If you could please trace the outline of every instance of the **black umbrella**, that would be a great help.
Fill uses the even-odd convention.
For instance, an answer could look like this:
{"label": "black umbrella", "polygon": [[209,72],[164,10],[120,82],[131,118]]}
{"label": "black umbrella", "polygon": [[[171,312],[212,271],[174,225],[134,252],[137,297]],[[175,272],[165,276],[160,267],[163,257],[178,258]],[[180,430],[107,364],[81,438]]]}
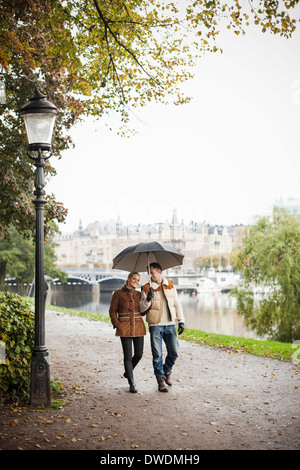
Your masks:
{"label": "black umbrella", "polygon": [[163,244],[159,242],[148,242],[146,243],[139,243],[136,245],[128,247],[118,254],[113,260],[113,269],[119,269],[121,270],[142,272],[149,271],[149,265],[153,262],[159,263],[163,270],[182,264],[184,255],[178,250],[166,244]]}

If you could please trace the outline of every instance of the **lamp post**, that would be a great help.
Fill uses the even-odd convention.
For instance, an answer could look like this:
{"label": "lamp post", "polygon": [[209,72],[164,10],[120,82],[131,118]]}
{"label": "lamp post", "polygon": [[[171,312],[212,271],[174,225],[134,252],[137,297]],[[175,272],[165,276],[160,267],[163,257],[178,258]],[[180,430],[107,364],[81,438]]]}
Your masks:
{"label": "lamp post", "polygon": [[35,206],[36,216],[36,242],[35,265],[35,342],[32,353],[31,366],[30,404],[34,406],[44,405],[47,406],[50,404],[50,375],[49,356],[48,351],[45,345],[45,313],[44,290],[44,208],[46,201],[44,198],[45,193],[44,188],[45,184],[44,173],[45,161],[51,157],[51,143],[53,130],[57,112],[57,108],[50,102],[46,100],[44,95],[36,88],[34,95],[30,99],[30,101],[23,106],[20,113],[23,116],[28,139],[28,156],[33,160],[36,167],[35,182],[35,189],[34,194],[36,198],[33,202]]}

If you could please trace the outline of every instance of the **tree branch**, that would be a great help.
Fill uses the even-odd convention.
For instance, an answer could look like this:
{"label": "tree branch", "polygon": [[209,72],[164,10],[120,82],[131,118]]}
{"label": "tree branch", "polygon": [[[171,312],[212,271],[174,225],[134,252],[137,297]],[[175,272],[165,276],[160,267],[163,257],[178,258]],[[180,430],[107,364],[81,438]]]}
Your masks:
{"label": "tree branch", "polygon": [[[97,0],[93,0],[98,14],[105,27],[105,33],[106,41],[109,48],[109,43],[108,39],[107,30],[111,34],[113,38],[119,46],[125,50],[134,60],[147,76],[156,83],[159,87],[163,88],[163,86],[147,71],[143,65],[132,51],[120,41],[115,33],[108,24],[112,22],[106,19],[103,14],[100,8]],[[114,68],[116,71],[116,68],[114,64]],[[110,53],[110,56],[112,59],[111,55]]]}

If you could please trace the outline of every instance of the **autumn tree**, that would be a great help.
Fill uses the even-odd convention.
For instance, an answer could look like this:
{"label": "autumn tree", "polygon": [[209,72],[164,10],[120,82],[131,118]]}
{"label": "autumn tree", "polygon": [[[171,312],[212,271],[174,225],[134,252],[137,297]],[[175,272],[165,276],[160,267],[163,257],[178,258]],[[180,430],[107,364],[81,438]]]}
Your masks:
{"label": "autumn tree", "polygon": [[[21,232],[34,228],[34,210],[31,202],[34,169],[26,154],[26,138],[23,124],[19,116],[19,110],[37,85],[60,110],[53,139],[53,156],[60,156],[62,151],[72,145],[68,131],[77,121],[85,116],[102,117],[110,112],[118,113],[122,124],[127,125],[131,110],[135,107],[144,106],[151,101],[183,103],[189,100],[181,93],[180,84],[191,77],[192,67],[205,52],[215,52],[220,49],[217,40],[220,29],[225,26],[236,34],[243,34],[248,25],[255,23],[261,30],[290,37],[295,29],[297,21],[289,14],[299,1],[250,0],[246,3],[236,0],[228,3],[220,0],[192,0],[172,2],[156,0],[0,0],[0,62],[2,77],[6,87],[6,102],[1,104],[0,129],[0,235],[8,234],[7,228],[13,223]],[[63,222],[67,210],[49,194],[45,211],[45,229],[46,235],[54,221]],[[49,160],[46,169],[48,179],[56,173]]]}
{"label": "autumn tree", "polygon": [[243,275],[242,280],[236,292],[238,303],[238,313],[244,317],[246,325],[256,330],[259,335],[286,342],[291,342],[300,338],[300,221],[294,216],[288,215],[282,210],[275,209],[272,217],[260,217],[254,225],[250,227],[238,256],[238,266]]}
{"label": "autumn tree", "polygon": [[[35,264],[35,244],[30,230],[23,237],[14,226],[8,228],[9,236],[9,240],[5,237],[0,237],[0,290],[6,290],[5,275],[14,279],[19,286],[19,293],[25,294],[29,291],[24,291],[24,284],[28,285],[34,280]],[[55,254],[53,237],[50,237],[45,245],[44,260],[45,274],[53,278],[59,278],[62,282],[66,282],[68,275],[55,266],[56,259]]]}

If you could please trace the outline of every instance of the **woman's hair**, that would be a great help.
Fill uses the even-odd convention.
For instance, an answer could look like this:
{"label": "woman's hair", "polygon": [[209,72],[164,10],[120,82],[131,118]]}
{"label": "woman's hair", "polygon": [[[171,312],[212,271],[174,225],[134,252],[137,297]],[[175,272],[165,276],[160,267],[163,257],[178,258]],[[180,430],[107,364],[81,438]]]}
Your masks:
{"label": "woman's hair", "polygon": [[127,285],[128,280],[132,278],[134,274],[135,276],[135,274],[138,275],[140,278],[140,274],[138,272],[132,271],[134,272],[130,272],[128,275],[126,283]]}

